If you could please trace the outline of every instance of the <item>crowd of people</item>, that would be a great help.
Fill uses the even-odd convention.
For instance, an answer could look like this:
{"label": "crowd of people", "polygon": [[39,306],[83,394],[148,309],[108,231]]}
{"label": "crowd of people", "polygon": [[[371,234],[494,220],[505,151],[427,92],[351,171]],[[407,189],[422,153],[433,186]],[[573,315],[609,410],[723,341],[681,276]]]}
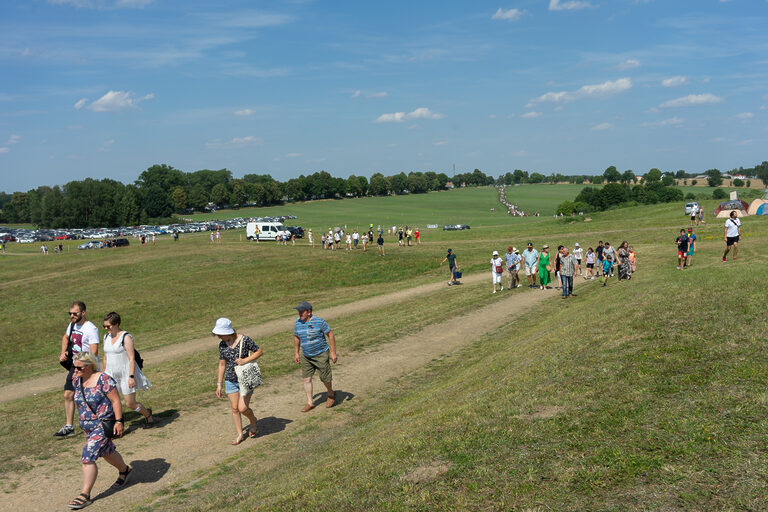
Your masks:
{"label": "crowd of people", "polygon": [[[523,287],[521,273],[525,275],[529,288],[544,290],[552,289],[553,275],[556,280],[556,288],[562,290],[563,299],[573,296],[574,278],[579,277],[589,280],[599,278],[605,287],[608,283],[608,279],[618,274],[618,280],[630,280],[637,269],[637,256],[632,246],[624,240],[616,250],[607,242],[599,241],[595,249],[589,247],[585,253],[579,243],[575,243],[572,251],[564,245],[559,245],[555,253],[551,253],[549,244],[543,244],[539,253],[532,242],[528,242],[527,247],[522,253],[514,246],[508,247],[503,259],[498,251],[493,251],[490,262],[493,294],[505,290],[504,278],[506,274],[506,290]],[[448,286],[456,284],[458,268],[457,255],[449,248],[447,254],[440,264],[448,263],[450,275]]]}
{"label": "crowd of people", "polygon": [[[76,411],[85,440],[80,460],[83,474],[81,493],[67,504],[70,509],[82,509],[92,503],[91,492],[98,475],[97,459],[102,458],[119,472],[112,487],[117,489],[126,486],[133,469],[118,451],[114,441],[125,433],[124,410],[131,410],[143,416],[145,429],[156,425],[152,410],[136,400],[136,392],[151,388],[151,384],[142,371],[143,360],[135,346],[133,336],[121,328],[121,316],[113,311],[104,316],[102,325],[106,332],[102,342],[101,361],[99,330],[87,317],[86,304],[76,300],[69,307],[70,322],[61,340],[60,364],[68,371],[64,386],[64,406],[66,423],[53,437],[60,439],[75,436],[74,417]],[[256,362],[264,353],[252,338],[235,330],[230,319],[221,317],[210,332],[218,339],[219,361],[217,367],[216,397],[228,399],[236,436],[231,445],[237,445],[258,435],[257,419],[250,405],[254,389],[261,384],[261,372]],[[327,321],[313,315],[313,306],[303,300],[294,308],[298,315],[293,329],[294,362],[300,365],[306,400],[301,412],[306,413],[315,408],[312,379],[317,372],[326,390],[325,408],[334,407],[337,397],[333,387],[331,364],[338,361],[335,336]],[[242,415],[249,419],[249,425],[243,428]],[[121,403],[120,394],[126,407]]]}

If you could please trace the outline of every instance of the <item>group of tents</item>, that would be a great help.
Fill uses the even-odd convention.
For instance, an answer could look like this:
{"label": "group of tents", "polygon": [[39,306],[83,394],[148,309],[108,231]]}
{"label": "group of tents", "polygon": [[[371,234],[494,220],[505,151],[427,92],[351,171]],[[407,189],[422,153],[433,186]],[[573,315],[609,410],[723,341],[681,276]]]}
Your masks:
{"label": "group of tents", "polygon": [[750,215],[768,215],[768,188],[763,196],[754,200],[749,205],[744,201],[737,198],[735,192],[731,192],[731,199],[720,203],[719,207],[715,210],[715,215],[719,218],[725,218],[729,217],[731,212],[735,211],[738,217],[742,217]]}

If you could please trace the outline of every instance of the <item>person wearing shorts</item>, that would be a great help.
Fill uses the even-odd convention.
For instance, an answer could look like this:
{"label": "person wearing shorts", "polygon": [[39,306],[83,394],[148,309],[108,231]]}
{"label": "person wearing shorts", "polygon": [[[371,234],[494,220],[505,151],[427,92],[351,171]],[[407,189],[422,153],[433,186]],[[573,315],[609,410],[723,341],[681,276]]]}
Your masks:
{"label": "person wearing shorts", "polygon": [[574,249],[571,253],[576,257],[577,265],[577,271],[579,276],[581,276],[582,272],[581,268],[583,256],[583,250],[578,242],[574,244]]}
{"label": "person wearing shorts", "polygon": [[735,211],[731,211],[730,216],[725,223],[724,240],[726,243],[726,247],[722,261],[725,262],[727,255],[733,246],[733,260],[737,259],[738,244],[741,234],[741,223]]}
{"label": "person wearing shorts", "polygon": [[675,243],[677,244],[678,252],[678,261],[677,270],[683,270],[683,264],[687,258],[689,244],[689,240],[684,228],[680,230],[680,235],[676,239]]}
{"label": "person wearing shorts", "polygon": [[497,293],[496,292],[496,285],[499,284],[499,291],[503,290],[502,278],[504,265],[503,261],[500,257],[498,251],[493,251],[492,255],[492,259],[490,260],[492,276],[493,294]]}
{"label": "person wearing shorts", "polygon": [[533,243],[529,241],[527,248],[523,253],[524,270],[529,282],[529,288],[536,288],[536,275],[538,271],[538,266],[539,254],[533,247]]}
{"label": "person wearing shorts", "polygon": [[336,363],[338,359],[336,351],[335,337],[327,322],[321,318],[313,316],[312,305],[308,302],[302,301],[295,308],[299,315],[294,326],[294,345],[295,349],[294,362],[301,365],[304,388],[306,394],[307,402],[301,411],[308,412],[315,407],[313,395],[312,378],[317,371],[321,381],[327,389],[326,407],[330,408],[335,404],[336,394],[332,386],[331,362]]}
{"label": "person wearing shorts", "polygon": [[605,259],[603,252],[604,250],[604,245],[603,241],[599,241],[597,246],[595,250],[597,275],[599,277],[602,272],[603,262]]}
{"label": "person wearing shorts", "polygon": [[385,256],[384,246],[384,242],[383,233],[379,231],[379,235],[377,239],[377,243],[379,251],[379,255],[381,256]]}
{"label": "person wearing shorts", "polygon": [[447,251],[446,257],[441,261],[440,266],[447,261],[449,265],[449,269],[451,278],[448,282],[449,286],[456,283],[456,278],[455,273],[457,269],[457,263],[456,256],[450,248]]}
{"label": "person wearing shorts", "polygon": [[689,246],[687,254],[686,261],[684,265],[688,267],[692,266],[692,264],[695,248],[695,243],[697,239],[696,235],[693,232],[693,228],[689,226],[688,230]]}
{"label": "person wearing shorts", "polygon": [[594,279],[594,272],[596,257],[596,255],[591,247],[589,247],[586,254],[586,270],[584,278],[585,280],[590,279]]}

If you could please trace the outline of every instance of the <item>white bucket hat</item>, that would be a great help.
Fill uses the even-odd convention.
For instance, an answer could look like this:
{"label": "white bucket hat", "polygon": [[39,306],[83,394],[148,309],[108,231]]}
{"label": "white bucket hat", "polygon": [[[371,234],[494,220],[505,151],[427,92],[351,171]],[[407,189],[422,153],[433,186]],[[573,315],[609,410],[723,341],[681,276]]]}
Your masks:
{"label": "white bucket hat", "polygon": [[235,333],[234,329],[233,329],[231,320],[227,318],[219,318],[216,322],[215,326],[212,331],[213,334],[218,335],[230,335]]}

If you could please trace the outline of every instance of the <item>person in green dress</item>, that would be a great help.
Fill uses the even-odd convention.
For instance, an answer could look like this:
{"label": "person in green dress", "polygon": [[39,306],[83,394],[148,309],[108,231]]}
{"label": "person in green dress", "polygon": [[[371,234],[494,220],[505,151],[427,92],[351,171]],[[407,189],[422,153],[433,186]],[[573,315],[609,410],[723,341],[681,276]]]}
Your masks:
{"label": "person in green dress", "polygon": [[539,258],[539,271],[540,289],[545,289],[545,287],[549,288],[550,281],[551,283],[549,265],[550,267],[550,256],[548,250],[549,246],[545,244],[542,248],[542,251]]}

